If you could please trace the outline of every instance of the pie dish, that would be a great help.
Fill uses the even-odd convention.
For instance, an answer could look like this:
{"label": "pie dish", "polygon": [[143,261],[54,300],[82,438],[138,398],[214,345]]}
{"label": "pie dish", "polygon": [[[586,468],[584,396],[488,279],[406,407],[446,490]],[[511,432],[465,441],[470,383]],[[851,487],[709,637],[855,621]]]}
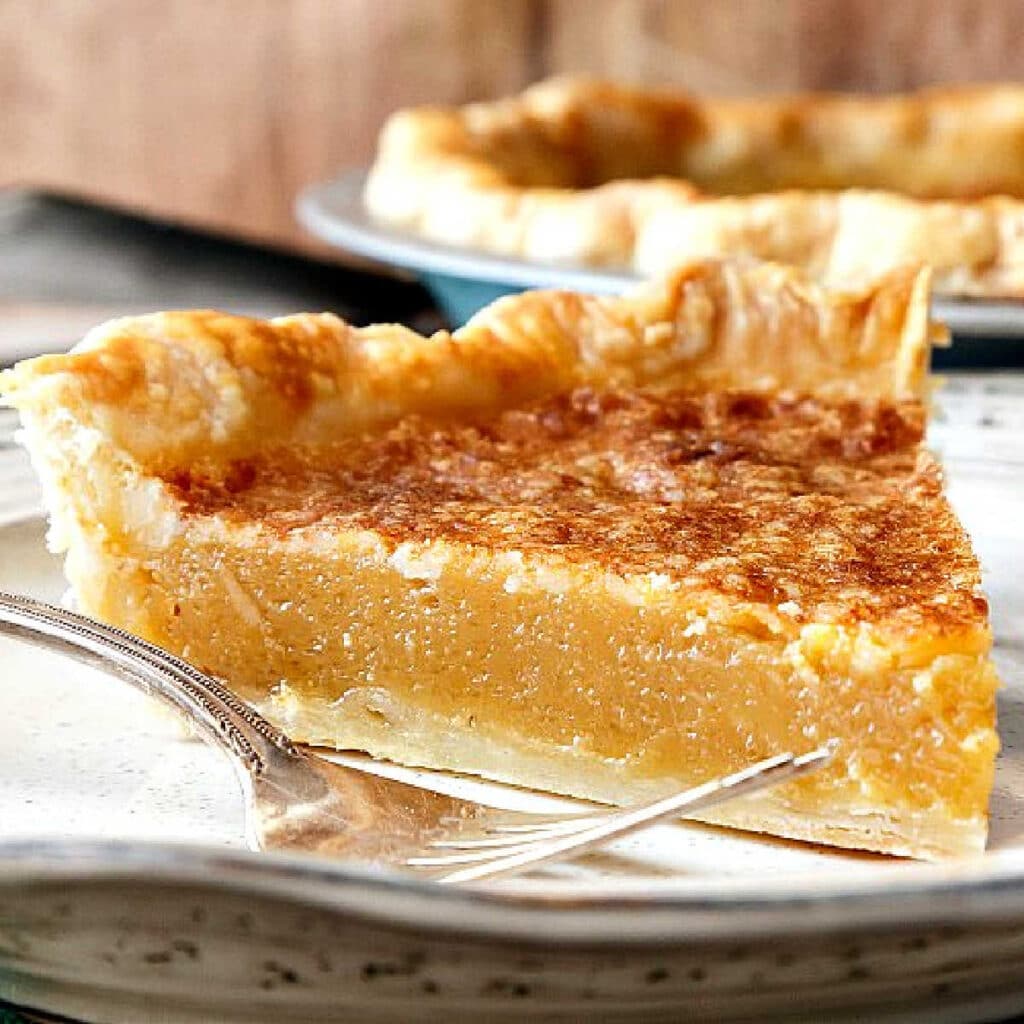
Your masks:
{"label": "pie dish", "polygon": [[858,292],[828,292],[785,267],[693,263],[621,300],[536,292],[501,300],[457,332],[424,338],[394,324],[356,329],[327,314],[260,321],[202,311],[117,320],[90,333],[72,353],[29,360],[0,378],[46,490],[54,549],[67,551],[66,572],[83,610],[147,637],[222,677],[299,739],[616,803],[678,787],[779,751],[838,741],[837,759],[827,771],[717,812],[709,821],[795,838],[936,859],[983,848],[996,745],[991,640],[975,557],[941,490],[940,469],[921,445],[928,342],[928,272],[905,268]]}
{"label": "pie dish", "polygon": [[1012,299],[1024,296],[1024,89],[1017,86],[962,87],[880,98],[813,95],[785,99],[703,100],[687,95],[629,89],[606,82],[572,78],[543,82],[515,98],[454,108],[416,108],[395,113],[384,128],[364,196],[368,209],[381,222],[415,231],[433,240],[541,262],[631,269],[648,276],[694,258],[744,256],[795,264],[825,283],[851,283],[910,262],[931,262],[938,294]]}

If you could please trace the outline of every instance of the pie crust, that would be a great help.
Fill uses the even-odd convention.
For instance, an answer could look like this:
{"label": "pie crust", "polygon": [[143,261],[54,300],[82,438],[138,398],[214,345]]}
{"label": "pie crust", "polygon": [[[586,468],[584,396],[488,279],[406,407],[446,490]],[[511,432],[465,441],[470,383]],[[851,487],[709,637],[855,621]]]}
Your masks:
{"label": "pie crust", "polygon": [[627,801],[692,783],[776,752],[838,740],[837,760],[825,771],[707,816],[709,821],[801,839],[937,859],[983,848],[997,743],[987,610],[970,544],[941,493],[941,472],[923,446],[928,272],[906,268],[859,292],[831,293],[782,267],[691,264],[621,300],[536,292],[499,300],[458,332],[422,337],[395,325],[356,329],[327,314],[259,321],[210,312],[168,313],[115,321],[91,332],[72,353],[28,360],[0,378],[7,399],[18,408],[52,518],[51,538],[83,610],[158,642],[227,680],[296,738],[610,802]]}
{"label": "pie crust", "polygon": [[907,263],[932,263],[939,294],[985,297],[1024,297],[1024,88],[1017,86],[947,88],[903,96],[869,97],[816,95],[750,100],[698,99],[685,94],[644,91],[572,77],[544,82],[511,99],[454,108],[426,107],[399,111],[387,122],[366,188],[365,203],[375,218],[436,240],[535,261],[632,269],[646,276],[693,259],[743,256],[795,264],[825,283],[853,283]]}

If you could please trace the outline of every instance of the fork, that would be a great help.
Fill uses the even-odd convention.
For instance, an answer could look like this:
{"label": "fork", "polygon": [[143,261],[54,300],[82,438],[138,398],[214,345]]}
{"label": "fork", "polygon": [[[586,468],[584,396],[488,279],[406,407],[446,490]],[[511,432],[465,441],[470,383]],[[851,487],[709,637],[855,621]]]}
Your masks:
{"label": "fork", "polygon": [[111,670],[131,684],[175,708],[208,739],[231,755],[246,802],[246,840],[251,849],[305,852],[403,868],[447,885],[506,877],[589,851],[661,820],[691,814],[818,769],[831,759],[834,747],[831,743],[798,757],[786,752],[703,784],[645,804],[556,815],[503,811],[336,763],[303,750],[216,679],[206,675],[178,657],[127,632],[28,597],[0,592],[0,631],[43,647],[57,648],[85,662]]}

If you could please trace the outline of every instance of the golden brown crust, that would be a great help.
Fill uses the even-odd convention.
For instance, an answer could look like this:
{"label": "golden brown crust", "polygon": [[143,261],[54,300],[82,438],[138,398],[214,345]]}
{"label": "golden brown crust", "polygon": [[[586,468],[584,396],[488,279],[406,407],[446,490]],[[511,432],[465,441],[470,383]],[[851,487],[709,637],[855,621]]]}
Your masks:
{"label": "golden brown crust", "polygon": [[455,417],[493,411],[578,386],[790,388],[830,396],[908,397],[922,394],[932,328],[928,320],[927,271],[905,267],[866,289],[830,293],[784,267],[710,262],[688,265],[624,298],[604,299],[563,292],[534,292],[499,300],[459,331],[423,337],[394,324],[355,329],[332,315],[300,315],[267,322],[206,311],[167,313],[115,321],[93,330],[70,355],[31,359],[0,378],[13,403],[23,407],[68,407],[144,465],[178,466],[215,449],[224,456],[240,456],[265,443],[316,442],[411,414]]}
{"label": "golden brown crust", "polygon": [[748,392],[596,392],[583,388],[468,424],[451,425],[409,416],[385,431],[323,445],[269,449],[247,459],[177,467],[163,475],[186,516],[218,516],[237,524],[255,523],[283,535],[314,525],[372,531],[392,547],[443,541],[563,560],[629,577],[655,574],[691,594],[712,593],[740,602],[787,606],[794,624],[824,621],[940,634],[984,628],[987,612],[975,559],[942,494],[938,468],[920,446],[925,415],[919,403],[834,403],[793,395],[769,396]]}
{"label": "golden brown crust", "polygon": [[648,274],[689,259],[742,255],[797,264],[828,282],[859,279],[907,262],[932,262],[939,292],[984,296],[1024,296],[1024,88],[1009,86],[932,90],[909,96],[876,97],[810,96],[753,100],[704,100],[581,79],[555,79],[508,100],[456,109],[424,108],[398,112],[385,127],[366,193],[368,208],[379,218],[437,239],[542,261],[630,267]]}

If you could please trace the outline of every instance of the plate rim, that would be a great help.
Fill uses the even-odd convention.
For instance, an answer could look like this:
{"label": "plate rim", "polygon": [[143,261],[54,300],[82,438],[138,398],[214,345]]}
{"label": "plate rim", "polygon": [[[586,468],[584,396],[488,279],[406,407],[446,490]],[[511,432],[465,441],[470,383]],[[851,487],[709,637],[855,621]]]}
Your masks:
{"label": "plate rim", "polygon": [[[539,263],[426,239],[414,233],[376,223],[363,206],[362,194],[369,170],[355,167],[327,180],[308,185],[298,193],[294,206],[295,218],[311,234],[334,247],[413,272],[451,276],[514,289],[543,288],[575,290],[598,294],[618,294],[641,283],[644,278],[627,270],[589,268],[576,265]],[[937,298],[932,301],[932,314],[960,337],[1024,338],[1024,301],[1002,300]]]}
{"label": "plate rim", "polygon": [[552,894],[514,892],[497,889],[447,887],[385,869],[317,858],[184,843],[108,840],[20,839],[0,841],[0,890],[52,883],[82,885],[139,883],[159,886],[190,885],[280,899],[424,934],[565,947],[642,946],[747,940],[779,933],[802,937],[827,930],[863,931],[882,926],[910,929],[941,925],[1011,922],[1024,918],[1024,872],[994,870],[967,882],[941,872],[938,878],[912,878],[904,885],[866,879],[839,892],[817,885],[733,896],[723,892],[651,894],[623,892],[603,896],[571,886]]}

